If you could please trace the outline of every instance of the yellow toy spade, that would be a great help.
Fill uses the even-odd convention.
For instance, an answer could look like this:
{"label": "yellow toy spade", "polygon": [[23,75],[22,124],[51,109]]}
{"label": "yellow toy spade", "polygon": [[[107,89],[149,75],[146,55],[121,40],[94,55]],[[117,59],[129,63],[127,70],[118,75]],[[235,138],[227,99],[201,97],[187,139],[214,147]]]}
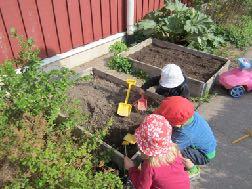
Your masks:
{"label": "yellow toy spade", "polygon": [[128,104],[129,95],[130,95],[131,86],[134,85],[132,86],[136,85],[136,80],[131,79],[127,79],[126,81],[128,85],[127,93],[126,98],[124,103],[122,102],[120,102],[117,110],[117,114],[121,116],[127,117],[129,116],[131,112],[132,106],[131,104]]}

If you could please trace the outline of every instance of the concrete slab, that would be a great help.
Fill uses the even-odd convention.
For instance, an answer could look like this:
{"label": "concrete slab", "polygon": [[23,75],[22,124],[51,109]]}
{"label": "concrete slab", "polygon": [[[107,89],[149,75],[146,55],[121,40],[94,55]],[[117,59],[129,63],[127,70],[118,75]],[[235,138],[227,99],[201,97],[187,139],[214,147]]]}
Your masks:
{"label": "concrete slab", "polygon": [[234,99],[226,95],[221,94],[211,99],[210,103],[202,104],[199,108],[199,112],[204,116],[211,126],[215,134],[218,141],[217,156],[210,164],[203,168],[200,180],[192,182],[192,188],[195,189],[218,189],[222,188],[241,189],[248,189],[252,188],[252,137],[237,144],[231,144],[231,142],[244,134],[246,128],[252,129],[252,92],[239,99]]}

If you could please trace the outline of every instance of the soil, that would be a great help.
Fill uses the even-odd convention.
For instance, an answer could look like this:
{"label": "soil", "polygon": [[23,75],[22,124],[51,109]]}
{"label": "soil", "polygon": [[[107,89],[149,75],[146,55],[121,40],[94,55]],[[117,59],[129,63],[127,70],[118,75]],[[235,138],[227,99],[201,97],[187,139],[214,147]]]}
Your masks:
{"label": "soil", "polygon": [[164,67],[167,64],[175,64],[181,67],[181,68],[186,75],[192,78],[200,80],[205,82],[209,80],[225,63],[225,62],[212,58],[213,59],[206,57],[201,57],[193,54],[178,50],[167,47],[168,48],[160,47],[156,44],[152,44],[148,46],[147,46],[131,55],[129,56],[132,58],[141,62],[159,67],[160,68]]}
{"label": "soil", "polygon": [[[116,114],[117,109],[119,102],[124,102],[126,94],[126,88],[96,77],[91,81],[83,81],[74,86],[71,90],[69,95],[71,99],[78,99],[83,112],[87,112],[90,114],[88,123],[85,123],[85,126],[92,130],[98,129],[104,126],[109,119],[113,117],[113,124],[110,129],[108,135],[105,139],[105,142],[109,144],[119,151],[124,155],[124,146],[122,146],[123,138],[127,133],[134,134],[135,129],[139,126],[144,117],[144,114],[136,111],[133,107],[130,117],[121,117]],[[137,145],[128,145],[127,148],[128,156],[130,157],[134,155],[137,151]],[[135,93],[131,91],[130,98],[128,103],[132,104],[140,98],[139,94]],[[149,102],[148,98],[148,107],[155,107],[155,102]]]}

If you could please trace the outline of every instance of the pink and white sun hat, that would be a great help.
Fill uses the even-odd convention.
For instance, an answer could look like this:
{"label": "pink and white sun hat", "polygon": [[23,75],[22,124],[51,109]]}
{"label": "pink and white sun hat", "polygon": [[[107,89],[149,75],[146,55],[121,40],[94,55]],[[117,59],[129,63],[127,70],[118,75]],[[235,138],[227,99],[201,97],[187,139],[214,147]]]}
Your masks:
{"label": "pink and white sun hat", "polygon": [[145,155],[150,156],[154,156],[164,155],[168,153],[170,149],[170,148],[173,144],[171,140],[171,138],[172,128],[167,120],[163,116],[155,114],[151,114],[147,116],[146,116],[143,122],[136,130],[135,134],[137,141],[137,142],[139,148]]}
{"label": "pink and white sun hat", "polygon": [[180,67],[174,64],[168,64],[164,66],[161,71],[161,77],[159,83],[162,87],[168,88],[172,88],[177,87],[183,83],[185,79],[183,75],[182,71]]}

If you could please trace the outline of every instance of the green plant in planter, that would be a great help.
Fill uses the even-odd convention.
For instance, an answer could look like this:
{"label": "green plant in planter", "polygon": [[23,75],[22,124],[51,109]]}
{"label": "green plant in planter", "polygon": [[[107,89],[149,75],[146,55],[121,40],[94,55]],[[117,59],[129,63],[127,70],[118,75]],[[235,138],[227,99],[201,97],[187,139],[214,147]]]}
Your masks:
{"label": "green plant in planter", "polygon": [[133,65],[132,61],[127,58],[123,57],[120,53],[127,50],[128,48],[125,43],[119,41],[114,44],[110,46],[110,52],[114,54],[114,55],[109,61],[107,65],[110,69],[117,70],[115,71],[122,72],[128,74],[130,74],[140,79],[147,79],[148,76],[147,75],[143,70],[134,68]]}
{"label": "green plant in planter", "polygon": [[108,63],[108,67],[111,69],[116,70],[120,72],[127,73],[127,74],[131,73],[132,66],[132,62],[126,58],[121,56],[122,55],[116,55],[114,56],[110,59]]}
{"label": "green plant in planter", "polygon": [[114,43],[114,44],[109,47],[109,51],[115,55],[117,55],[122,52],[127,50],[128,49],[127,45],[123,42],[122,41],[118,41]]}
{"label": "green plant in planter", "polygon": [[128,49],[125,43],[118,41],[109,47],[110,52],[113,53],[113,56],[109,61],[107,65],[110,69],[116,70],[120,72],[126,73],[130,73],[132,68],[132,63],[126,58],[121,56],[120,53]]}
{"label": "green plant in planter", "polygon": [[152,36],[172,42],[185,45],[199,50],[206,51],[210,51],[215,48],[221,45],[224,41],[221,36],[218,36],[216,32],[216,27],[214,23],[210,17],[192,8],[187,7],[183,4],[177,0],[175,2],[167,0],[165,6],[160,10],[150,13],[143,21],[139,23],[139,30],[143,32],[144,35]]}

